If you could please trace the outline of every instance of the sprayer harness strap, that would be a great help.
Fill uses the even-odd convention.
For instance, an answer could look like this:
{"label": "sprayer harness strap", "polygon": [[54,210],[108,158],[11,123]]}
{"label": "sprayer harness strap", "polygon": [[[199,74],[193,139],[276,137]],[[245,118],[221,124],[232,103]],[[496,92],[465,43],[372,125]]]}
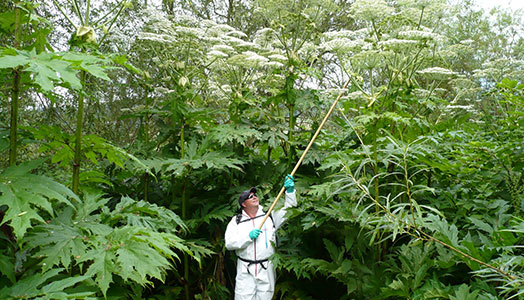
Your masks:
{"label": "sprayer harness strap", "polygon": [[[266,216],[265,215],[265,211],[264,214],[259,215],[252,218],[248,218],[244,220],[240,220],[242,219],[242,213],[237,214],[236,219],[237,224],[244,223],[242,222],[246,222],[262,217]],[[273,222],[273,227],[275,227],[275,226],[272,214],[269,215],[269,216]]]}
{"label": "sprayer harness strap", "polygon": [[263,269],[267,270],[267,264],[265,267],[263,263],[267,262],[268,260],[269,259],[257,260],[253,260],[245,259],[241,257],[238,257],[238,259],[244,262],[247,262],[248,264],[248,269],[251,265],[256,264],[260,264]]}
{"label": "sprayer harness strap", "polygon": [[[236,221],[237,225],[241,223],[246,222],[253,220],[257,218],[263,217],[265,216],[265,212],[263,212],[263,214],[256,216],[252,218],[248,218],[244,220],[241,220],[243,215],[240,213],[236,215]],[[276,228],[275,223],[273,219],[273,215],[271,214],[268,216],[270,217],[273,224],[273,228],[277,229]],[[278,236],[275,232],[275,244],[278,248],[279,241],[278,243]]]}

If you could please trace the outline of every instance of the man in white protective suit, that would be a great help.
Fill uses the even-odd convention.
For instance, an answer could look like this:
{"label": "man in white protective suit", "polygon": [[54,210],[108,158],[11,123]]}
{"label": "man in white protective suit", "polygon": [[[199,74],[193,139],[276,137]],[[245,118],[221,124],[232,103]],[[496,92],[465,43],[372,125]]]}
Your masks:
{"label": "man in white protective suit", "polygon": [[241,212],[230,221],[225,232],[225,244],[227,249],[235,251],[238,258],[235,291],[235,300],[269,300],[273,297],[275,286],[275,273],[274,266],[268,259],[275,251],[272,243],[276,243],[276,231],[285,220],[284,216],[287,208],[295,206],[297,204],[293,178],[291,175],[287,175],[285,180],[284,187],[286,188],[285,201],[283,208],[277,211],[272,212],[263,225],[262,229],[258,229],[265,215],[265,213],[259,203],[259,199],[256,194],[256,188],[252,188],[241,193],[238,201],[241,207]]}

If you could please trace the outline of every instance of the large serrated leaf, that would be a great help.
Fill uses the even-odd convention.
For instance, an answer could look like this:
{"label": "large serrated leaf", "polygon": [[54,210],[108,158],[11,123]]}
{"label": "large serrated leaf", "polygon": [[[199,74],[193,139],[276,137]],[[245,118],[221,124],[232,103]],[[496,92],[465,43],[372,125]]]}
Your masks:
{"label": "large serrated leaf", "polygon": [[5,256],[1,254],[0,255],[0,273],[4,275],[13,283],[16,281],[15,274],[15,269],[14,264],[11,257]]}
{"label": "large serrated leaf", "polygon": [[31,275],[20,280],[14,285],[10,287],[4,291],[3,289],[1,296],[7,295],[14,298],[23,299],[27,299],[35,297],[40,294],[39,287],[51,278],[59,274],[63,269],[53,269],[43,273],[39,273]]}
{"label": "large serrated leaf", "polygon": [[24,55],[16,54],[18,55],[6,55],[0,56],[0,69],[5,68],[13,68],[25,65],[29,62],[29,57],[28,57]]}
{"label": "large serrated leaf", "polygon": [[80,276],[68,277],[64,279],[56,281],[54,281],[46,285],[41,289],[44,293],[48,294],[62,291],[67,288],[73,286],[79,282],[83,281],[89,278],[89,276]]}
{"label": "large serrated leaf", "polygon": [[90,251],[78,261],[82,262],[85,261],[92,260],[93,262],[88,268],[85,275],[90,277],[94,277],[97,284],[103,293],[105,296],[111,282],[113,282],[113,273],[117,273],[117,269],[116,269],[114,264],[115,258],[114,252],[105,250],[104,248],[99,248]]}

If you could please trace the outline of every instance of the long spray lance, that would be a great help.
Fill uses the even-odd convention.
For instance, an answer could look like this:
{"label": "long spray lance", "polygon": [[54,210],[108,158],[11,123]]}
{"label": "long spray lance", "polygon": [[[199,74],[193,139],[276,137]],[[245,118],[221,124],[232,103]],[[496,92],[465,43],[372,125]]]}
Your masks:
{"label": "long spray lance", "polygon": [[[331,106],[329,110],[326,114],[323,120],[316,131],[294,168],[290,174],[291,176],[295,176],[294,175],[304,159],[307,153],[313,144],[318,135],[330,116],[335,107],[342,96],[350,81],[350,78],[348,78],[341,91]],[[274,208],[276,204],[285,191],[285,187],[282,187],[280,191],[267,212],[259,227],[261,230],[265,222]]]}

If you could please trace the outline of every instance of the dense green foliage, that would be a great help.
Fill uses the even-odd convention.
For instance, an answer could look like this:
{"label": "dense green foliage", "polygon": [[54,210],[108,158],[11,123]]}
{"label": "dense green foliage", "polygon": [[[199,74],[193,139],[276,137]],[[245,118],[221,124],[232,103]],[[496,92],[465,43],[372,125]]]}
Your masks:
{"label": "dense green foliage", "polygon": [[0,299],[231,299],[234,283],[235,257],[224,248],[224,227],[238,208],[237,195],[248,187],[257,186],[264,206],[268,207],[336,97],[341,94],[341,100],[295,176],[299,205],[289,211],[287,224],[279,232],[279,249],[273,258],[278,272],[276,299],[524,299],[524,151],[524,66],[521,56],[524,46],[522,13],[496,9],[488,13],[475,8],[472,1],[357,0],[353,1],[295,0],[234,1],[108,0],[100,1],[1,1],[0,5],[0,221]]}

